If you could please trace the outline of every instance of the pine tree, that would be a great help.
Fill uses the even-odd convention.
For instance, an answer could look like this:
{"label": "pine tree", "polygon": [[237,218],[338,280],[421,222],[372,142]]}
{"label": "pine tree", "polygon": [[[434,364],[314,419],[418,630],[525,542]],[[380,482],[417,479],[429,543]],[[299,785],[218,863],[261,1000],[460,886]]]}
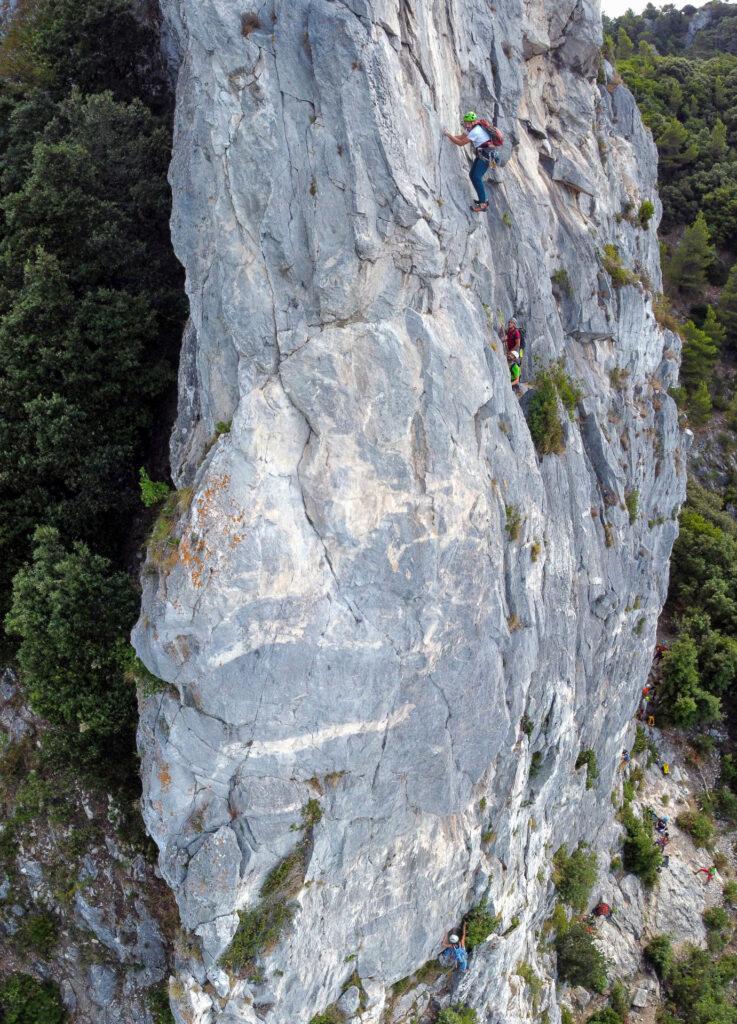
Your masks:
{"label": "pine tree", "polygon": [[712,410],[712,404],[711,399],[706,381],[702,380],[688,400],[688,408],[691,422],[696,426],[703,426],[708,420]]}
{"label": "pine tree", "polygon": [[669,178],[695,160],[698,154],[698,147],[685,127],[675,118],[668,118],[656,138],[656,143],[658,150],[660,170],[662,175]]}
{"label": "pine tree", "polygon": [[701,382],[708,380],[718,357],[718,348],[711,336],[703,329],[698,328],[692,321],[688,321],[683,328],[683,344],[681,374],[681,381],[686,387],[690,395],[695,393]]}
{"label": "pine tree", "polygon": [[707,310],[702,329],[710,338],[719,352],[722,348],[726,338],[726,330],[719,320],[716,312],[712,306],[708,305]]}
{"label": "pine tree", "polygon": [[633,42],[623,27],[620,27],[617,35],[616,50],[616,57],[620,60],[625,60],[632,56],[634,49]]}
{"label": "pine tree", "polygon": [[687,227],[670,261],[668,269],[668,276],[673,286],[685,295],[695,297],[705,290],[707,283],[706,275],[716,256],[714,247],[710,241],[710,233],[703,212],[699,211],[693,224]]}
{"label": "pine tree", "polygon": [[725,329],[727,343],[733,347],[737,347],[737,262],[731,268],[721,295],[718,308],[718,316]]}
{"label": "pine tree", "polygon": [[722,160],[727,153],[728,149],[726,125],[718,117],[710,133],[709,144],[707,148],[707,155],[715,162]]}

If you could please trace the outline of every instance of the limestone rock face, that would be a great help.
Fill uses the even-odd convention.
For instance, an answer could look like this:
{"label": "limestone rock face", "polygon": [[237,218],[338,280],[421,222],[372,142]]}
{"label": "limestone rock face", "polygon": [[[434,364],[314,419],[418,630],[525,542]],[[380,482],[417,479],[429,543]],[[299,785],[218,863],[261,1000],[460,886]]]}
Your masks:
{"label": "limestone rock face", "polygon": [[[676,381],[679,346],[657,326],[651,300],[660,288],[655,150],[628,92],[599,84],[600,15],[594,3],[499,0],[411,4],[409,0],[266,0],[253,13],[228,0],[161,0],[171,47],[180,55],[173,182],[173,241],[186,270],[191,305],[173,442],[174,478],[184,489],[172,538],[145,569],[142,615],[133,639],[146,665],[171,686],[144,703],[140,732],[146,820],[192,940],[176,988],[179,1019],[302,1024],[361,978],[356,1021],[378,1021],[390,986],[437,954],[444,931],[485,895],[502,920],[500,933],[478,949],[458,994],[479,1009],[479,1021],[528,1020],[534,1015],[515,967],[521,959],[535,960],[536,931],[549,906],[552,851],[579,838],[595,842],[612,809],[609,794],[625,736],[650,660],[685,479],[675,407],[666,390]],[[305,877],[293,922],[254,972],[225,972],[218,963],[238,927],[238,912],[257,905],[265,874],[300,842],[302,809],[311,798],[323,811],[307,847]],[[489,213],[472,214],[467,155],[442,137],[469,107],[496,119],[506,138]],[[582,394],[570,419],[561,406],[566,451],[540,459],[524,416],[538,372],[559,360]],[[526,328],[522,399],[512,392],[498,320],[515,314]],[[617,288],[602,266],[601,251],[615,243],[633,282]],[[587,789],[585,769],[574,770],[581,750],[594,750],[599,774]],[[657,214],[646,230],[636,224],[642,200],[653,200]]]}

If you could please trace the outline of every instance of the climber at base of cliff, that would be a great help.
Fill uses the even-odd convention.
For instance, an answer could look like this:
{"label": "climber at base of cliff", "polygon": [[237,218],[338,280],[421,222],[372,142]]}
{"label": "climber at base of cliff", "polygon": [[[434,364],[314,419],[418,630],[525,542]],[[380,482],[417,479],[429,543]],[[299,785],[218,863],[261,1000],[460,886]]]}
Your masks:
{"label": "climber at base of cliff", "polygon": [[462,119],[463,132],[455,136],[445,129],[444,134],[451,142],[460,147],[471,144],[475,147],[475,158],[471,166],[469,174],[479,200],[470,207],[472,211],[478,213],[489,209],[484,184],[484,178],[489,169],[490,161],[497,161],[493,149],[502,145],[504,140],[501,132],[487,121],[478,117],[475,112],[467,112]]}
{"label": "climber at base of cliff", "polygon": [[460,972],[465,972],[468,966],[468,955],[465,948],[466,932],[466,923],[464,922],[462,933],[460,937],[456,934],[450,932],[443,943],[439,957],[441,964],[446,967],[456,967]]}

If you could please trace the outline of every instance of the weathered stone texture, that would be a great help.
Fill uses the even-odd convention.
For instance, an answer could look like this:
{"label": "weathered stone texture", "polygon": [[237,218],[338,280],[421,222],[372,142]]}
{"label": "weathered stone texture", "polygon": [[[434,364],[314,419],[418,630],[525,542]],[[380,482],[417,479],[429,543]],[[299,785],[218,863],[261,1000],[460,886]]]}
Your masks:
{"label": "weathered stone texture", "polygon": [[[594,840],[609,814],[614,768],[648,667],[684,483],[676,410],[667,392],[677,373],[678,345],[654,321],[651,293],[661,285],[655,220],[646,232],[619,215],[656,196],[656,150],[623,86],[598,87],[600,23],[594,4],[456,0],[453,5],[382,0],[275,0],[250,13],[227,0],[163,0],[180,61],[174,163],[174,243],[187,272],[192,317],[181,375],[181,411],[172,445],[175,479],[195,486],[167,564],[148,567],[135,645],[148,667],[173,686],[145,705],[140,731],[147,824],[161,851],[161,866],[203,954],[183,961],[177,1011],[183,1020],[300,1024],[338,997],[355,969],[365,988],[361,1020],[377,1022],[388,987],[435,955],[444,930],[487,889],[493,909],[521,925],[480,950],[461,989],[484,1022],[525,1020],[531,1011],[513,967],[535,953],[534,931],[545,913],[550,856],[561,841]],[[296,844],[302,806],[318,794],[322,807],[294,925],[264,964],[263,982],[228,982],[216,964],[269,869]],[[537,458],[519,399],[513,394],[495,324],[515,312],[526,327],[525,380],[558,359],[584,392],[561,455]],[[488,216],[473,216],[466,157],[441,136],[468,106],[496,117],[507,138]],[[614,243],[641,283],[615,289],[599,260],[606,243]],[[595,750],[601,774],[591,791],[574,765],[581,747]],[[519,727],[525,713],[534,725],[529,739]],[[540,770],[529,779],[532,752],[539,752]],[[219,423],[233,423],[209,448]]]}

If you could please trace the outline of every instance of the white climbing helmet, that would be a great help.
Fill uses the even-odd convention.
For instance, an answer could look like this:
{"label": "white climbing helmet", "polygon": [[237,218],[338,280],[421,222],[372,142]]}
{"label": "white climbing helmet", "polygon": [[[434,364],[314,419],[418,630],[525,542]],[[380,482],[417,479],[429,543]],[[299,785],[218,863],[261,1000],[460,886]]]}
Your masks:
{"label": "white climbing helmet", "polygon": [[455,934],[451,934],[449,937],[449,941],[452,943],[458,943],[459,941],[459,936]]}
{"label": "white climbing helmet", "polygon": [[511,350],[510,354],[515,360],[519,359],[519,352],[516,350]]}

